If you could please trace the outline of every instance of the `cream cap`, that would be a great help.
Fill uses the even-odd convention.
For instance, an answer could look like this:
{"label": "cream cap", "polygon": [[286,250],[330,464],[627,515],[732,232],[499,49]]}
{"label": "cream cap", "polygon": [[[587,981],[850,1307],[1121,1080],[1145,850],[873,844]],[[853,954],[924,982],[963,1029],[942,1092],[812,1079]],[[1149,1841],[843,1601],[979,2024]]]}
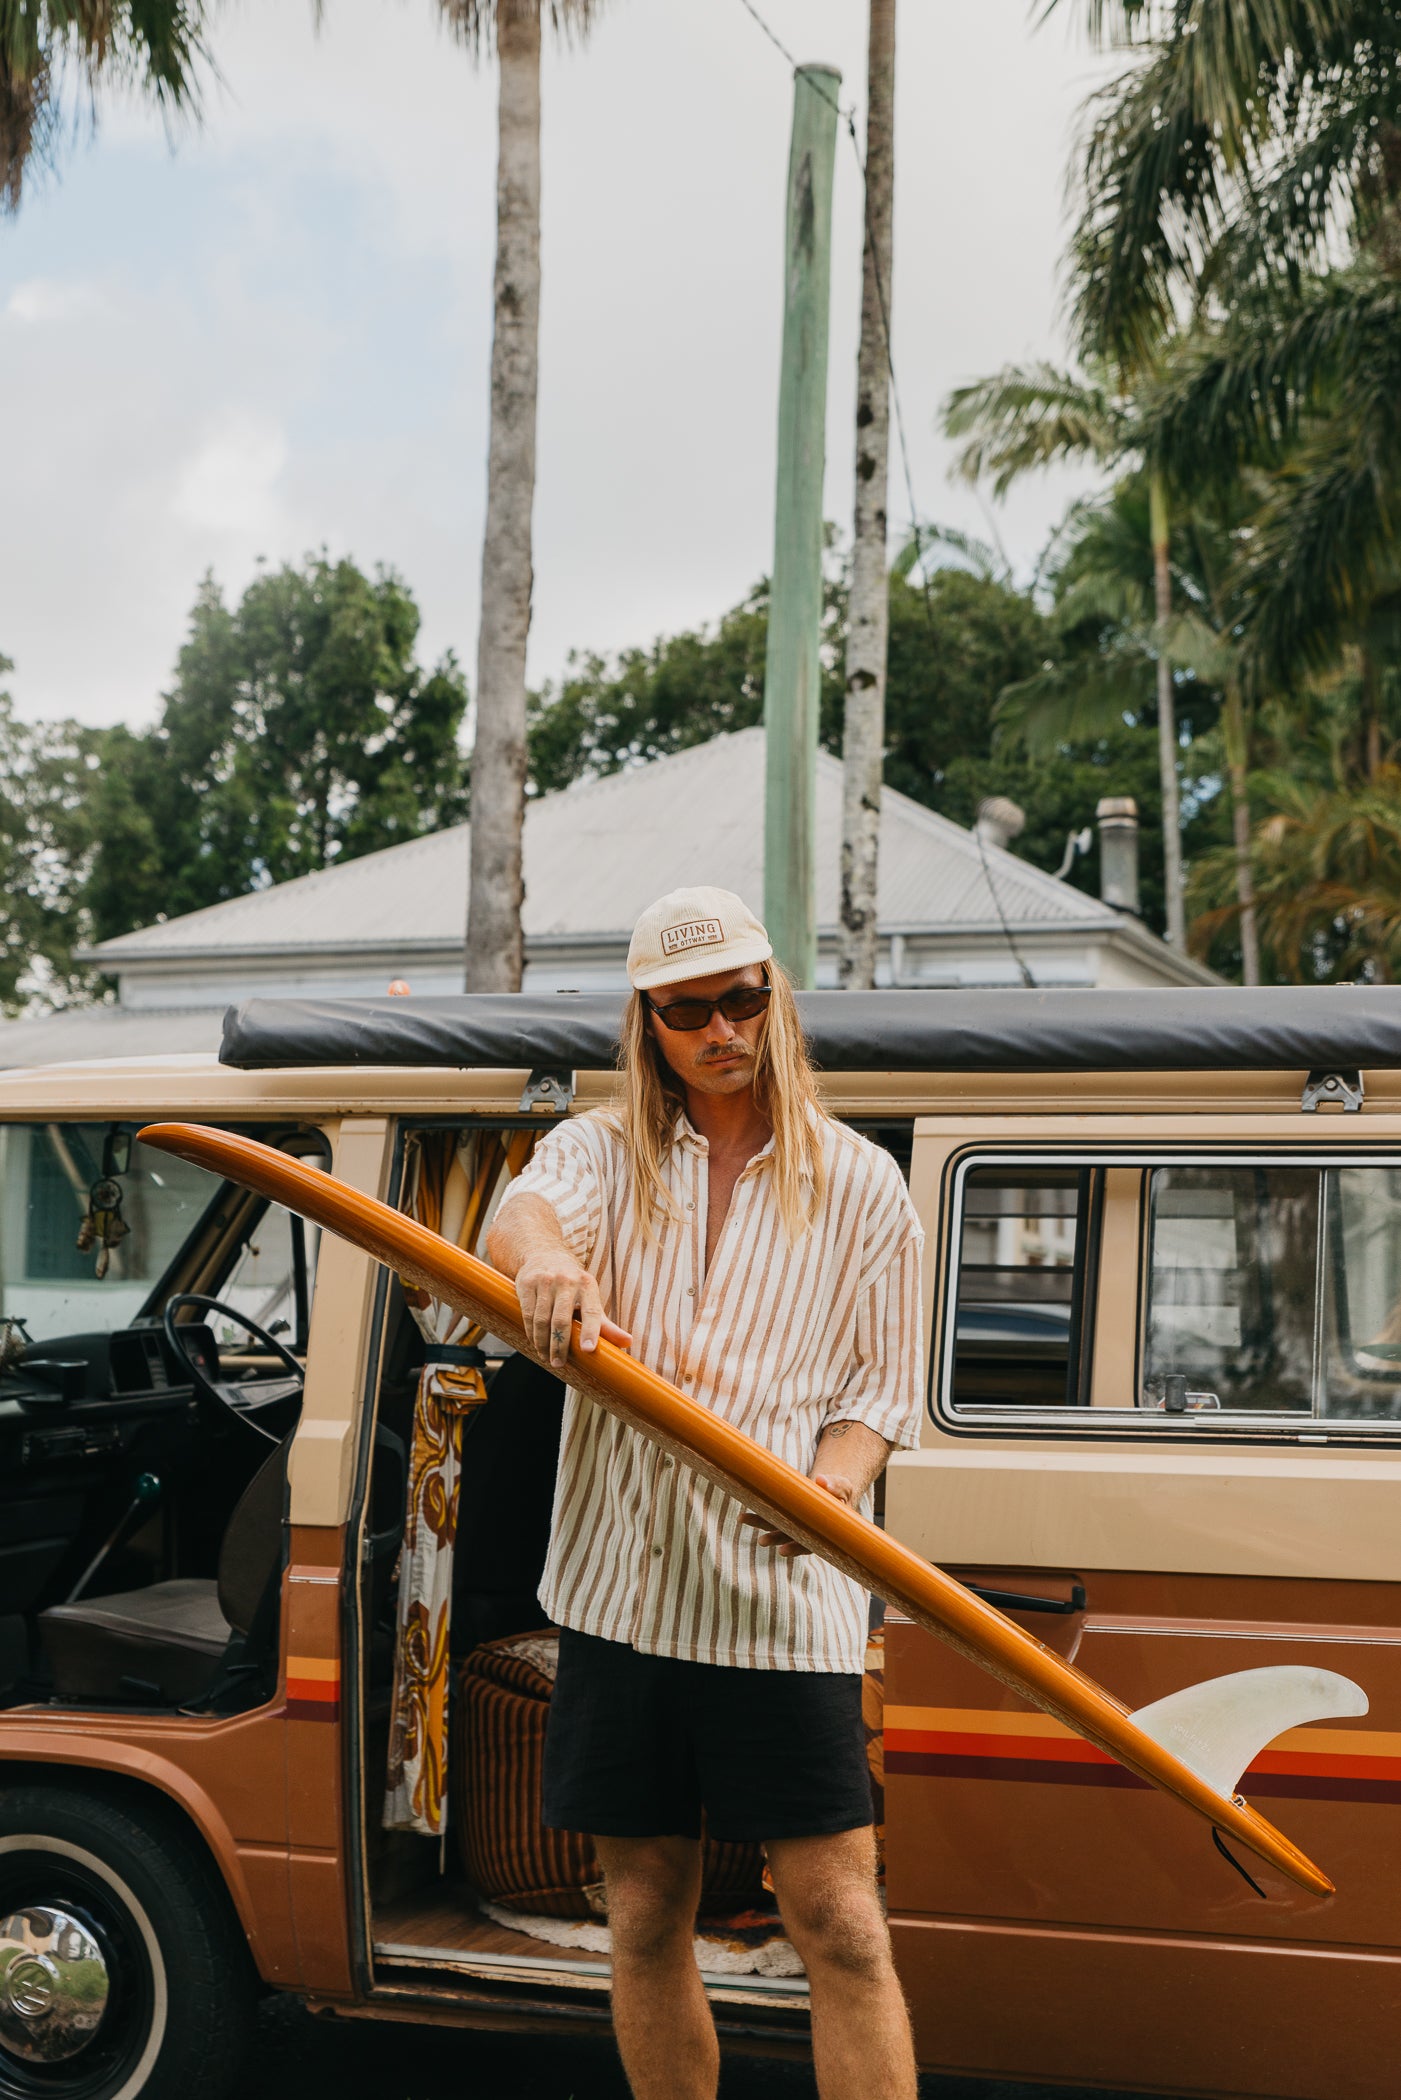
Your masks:
{"label": "cream cap", "polygon": [[630,943],[627,966],[629,980],[634,989],[647,990],[693,978],[718,974],[772,958],[773,949],[765,928],[736,893],[718,887],[696,886],[671,891],[651,905],[637,921]]}

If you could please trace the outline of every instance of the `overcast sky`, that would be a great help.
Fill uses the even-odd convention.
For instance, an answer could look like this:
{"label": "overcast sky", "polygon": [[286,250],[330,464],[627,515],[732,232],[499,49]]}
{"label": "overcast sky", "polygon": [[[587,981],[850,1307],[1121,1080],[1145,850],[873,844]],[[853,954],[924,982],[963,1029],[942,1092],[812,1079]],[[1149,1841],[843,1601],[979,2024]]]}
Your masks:
{"label": "overcast sky", "polygon": [[[231,0],[215,28],[222,82],[209,90],[203,127],[169,141],[157,117],[119,105],[0,228],[0,380],[6,412],[0,538],[0,652],[17,661],[8,683],[22,715],[145,722],[158,707],[204,570],[236,594],[256,567],[322,548],[398,568],[422,604],[424,657],[452,648],[473,672],[484,490],[494,228],[495,79],[439,30],[435,0],[327,0],[319,35],[305,0]],[[559,676],[570,649],[610,650],[717,617],[770,564],[784,188],[792,78],[738,0],[610,0],[587,48],[550,52],[544,82],[543,305],[532,681]],[[898,60],[894,349],[922,513],[985,534],[978,498],[947,480],[949,453],[934,426],[947,389],[1013,358],[1063,353],[1055,312],[1065,167],[1077,108],[1102,67],[1066,18],[1033,33],[1027,0],[901,0]],[[826,512],[848,528],[861,230],[856,164],[845,140],[837,161]],[[864,0],[757,0],[798,58],[839,65],[845,98],[864,106]],[[1079,479],[1062,475],[1020,489],[995,515],[1008,555],[1026,574]],[[897,465],[892,474],[892,530],[909,518]]]}

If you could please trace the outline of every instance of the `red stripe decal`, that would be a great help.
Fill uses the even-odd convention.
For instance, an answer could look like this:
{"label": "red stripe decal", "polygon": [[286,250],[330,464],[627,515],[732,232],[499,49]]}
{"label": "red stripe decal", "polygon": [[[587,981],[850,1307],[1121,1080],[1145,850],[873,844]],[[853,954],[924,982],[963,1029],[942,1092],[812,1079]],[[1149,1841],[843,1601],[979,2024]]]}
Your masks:
{"label": "red stripe decal", "polygon": [[[1045,1784],[1069,1784],[1146,1790],[1147,1783],[1118,1764],[1109,1761],[1073,1760],[1026,1756],[936,1753],[886,1748],[885,1771],[887,1777],[898,1775]],[[1355,1777],[1316,1770],[1270,1772],[1251,1770],[1241,1782],[1242,1790],[1250,1796],[1386,1803],[1401,1803],[1401,1781],[1377,1777]],[[1338,1760],[1349,1764],[1368,1761]]]}

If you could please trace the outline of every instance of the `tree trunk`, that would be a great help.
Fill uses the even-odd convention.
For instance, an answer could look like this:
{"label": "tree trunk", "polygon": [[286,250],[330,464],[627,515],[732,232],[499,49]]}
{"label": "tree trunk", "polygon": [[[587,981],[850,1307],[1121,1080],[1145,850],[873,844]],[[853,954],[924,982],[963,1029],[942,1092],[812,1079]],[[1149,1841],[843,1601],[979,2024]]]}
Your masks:
{"label": "tree trunk", "polygon": [[1232,801],[1232,824],[1242,959],[1242,982],[1249,987],[1261,983],[1260,955],[1251,858],[1251,831],[1247,784],[1248,756],[1245,717],[1239,692],[1228,691],[1224,719],[1227,765]]}
{"label": "tree trunk", "polygon": [[1171,585],[1168,502],[1161,474],[1153,470],[1150,479],[1150,509],[1153,552],[1156,618],[1159,630],[1157,669],[1157,699],[1167,931],[1169,945],[1185,953],[1186,943],[1182,871],[1180,809],[1177,769],[1178,752],[1172,667],[1165,650],[1166,627],[1171,615]]}
{"label": "tree trunk", "polygon": [[853,559],[850,592],[844,711],[839,981],[845,988],[872,989],[876,971],[879,826],[883,765],[888,626],[887,513],[889,411],[889,329],[892,275],[894,65],[896,0],[870,0],[864,266],[858,372]]}
{"label": "tree trunk", "polygon": [[500,0],[496,21],[500,77],[496,255],[487,504],[483,549],[475,728],[471,781],[470,878],[465,983],[472,992],[518,992],[523,968],[521,851],[526,769],[525,668],[533,583],[531,525],[534,492],[540,272],[540,0]]}

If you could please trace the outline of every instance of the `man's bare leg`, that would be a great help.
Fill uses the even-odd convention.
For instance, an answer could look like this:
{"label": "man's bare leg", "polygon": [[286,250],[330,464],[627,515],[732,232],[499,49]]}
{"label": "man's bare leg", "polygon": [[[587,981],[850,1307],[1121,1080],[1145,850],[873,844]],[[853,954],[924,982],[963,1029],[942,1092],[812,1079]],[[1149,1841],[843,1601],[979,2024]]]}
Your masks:
{"label": "man's bare leg", "polygon": [[612,1947],[612,2007],[615,2036],[634,2100],[716,2100],[719,2069],[718,2039],[694,1955],[694,1927],[701,1887],[700,1843],[686,1839],[594,1837],[594,1844],[604,1872]]}
{"label": "man's bare leg", "polygon": [[873,1831],[865,1828],[822,1837],[769,1841],[767,1852],[783,1923],[806,1968],[811,1993],[814,2068],[822,2100],[917,2100],[917,2075],[908,2014],[892,1962],[888,1931],[877,1893]]}

